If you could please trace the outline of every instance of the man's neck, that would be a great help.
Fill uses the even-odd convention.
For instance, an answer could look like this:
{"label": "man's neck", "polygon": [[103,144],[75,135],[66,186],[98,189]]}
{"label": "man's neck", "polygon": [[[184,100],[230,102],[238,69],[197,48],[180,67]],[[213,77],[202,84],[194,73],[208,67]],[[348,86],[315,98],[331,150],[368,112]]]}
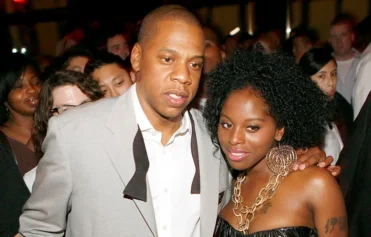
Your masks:
{"label": "man's neck", "polygon": [[352,51],[351,50],[348,54],[344,55],[338,55],[334,54],[335,60],[338,61],[344,61],[354,58],[355,53]]}
{"label": "man's neck", "polygon": [[148,120],[151,124],[154,129],[162,133],[162,137],[161,141],[163,145],[166,145],[174,133],[178,130],[182,123],[182,113],[176,116],[171,118],[162,116],[145,101],[145,100],[140,98],[138,91],[138,87],[136,87],[137,91],[138,99],[141,107],[144,113]]}
{"label": "man's neck", "polygon": [[178,117],[174,118],[162,118],[164,117],[159,118],[156,116],[158,118],[148,118],[150,122],[156,131],[158,131],[162,133],[161,144],[166,145],[175,132],[179,129],[182,124],[182,117],[180,114]]}

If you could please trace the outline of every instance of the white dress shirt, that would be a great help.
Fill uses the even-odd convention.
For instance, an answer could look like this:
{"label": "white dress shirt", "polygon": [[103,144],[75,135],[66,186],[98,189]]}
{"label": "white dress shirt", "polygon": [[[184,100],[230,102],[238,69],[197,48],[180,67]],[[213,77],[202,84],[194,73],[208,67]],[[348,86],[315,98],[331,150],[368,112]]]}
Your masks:
{"label": "white dress shirt", "polygon": [[31,170],[24,174],[23,178],[25,183],[28,188],[31,194],[32,191],[32,188],[33,184],[35,181],[36,176],[36,172],[37,166],[35,167]]}
{"label": "white dress shirt", "polygon": [[161,142],[162,132],[156,131],[146,116],[140,104],[136,91],[136,83],[129,89],[133,91],[133,97],[135,116],[142,133],[146,148],[150,165],[147,175],[153,202],[158,234],[159,237],[200,237],[200,194],[191,194],[191,186],[196,171],[191,151],[191,139],[192,127],[188,112],[185,112],[182,119],[182,124],[164,147]]}
{"label": "white dress shirt", "polygon": [[356,69],[360,59],[360,54],[357,50],[353,49],[354,55],[355,56],[350,59],[342,61],[336,60],[337,66],[337,73],[338,79],[337,86],[336,90],[351,104],[352,95],[353,89],[356,79]]}
{"label": "white dress shirt", "polygon": [[332,123],[332,129],[328,126],[326,131],[324,143],[323,148],[327,156],[331,156],[335,159],[334,160],[331,165],[335,165],[339,157],[340,153],[343,148],[343,143],[341,139],[340,133],[335,123]]}

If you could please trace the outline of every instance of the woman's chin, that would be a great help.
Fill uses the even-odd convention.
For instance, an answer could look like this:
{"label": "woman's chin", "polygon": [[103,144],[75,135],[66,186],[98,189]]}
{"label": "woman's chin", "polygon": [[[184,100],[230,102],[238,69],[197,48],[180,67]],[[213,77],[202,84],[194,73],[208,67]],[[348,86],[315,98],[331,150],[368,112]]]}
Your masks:
{"label": "woman's chin", "polygon": [[229,160],[228,159],[228,163],[231,168],[238,171],[243,171],[249,168],[247,165],[240,162],[237,162]]}

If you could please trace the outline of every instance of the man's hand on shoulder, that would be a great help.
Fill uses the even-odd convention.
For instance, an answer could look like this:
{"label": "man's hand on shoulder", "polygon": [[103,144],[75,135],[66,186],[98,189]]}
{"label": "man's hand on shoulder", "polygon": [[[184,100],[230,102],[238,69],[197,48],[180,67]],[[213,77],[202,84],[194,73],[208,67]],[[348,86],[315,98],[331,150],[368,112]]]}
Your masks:
{"label": "man's hand on shoulder", "polygon": [[298,162],[294,165],[293,170],[303,170],[307,167],[314,165],[316,165],[322,168],[326,168],[330,171],[333,176],[337,176],[340,174],[341,170],[340,166],[331,166],[331,164],[334,160],[332,156],[326,156],[325,152],[318,147],[312,147],[314,148],[304,149],[306,150],[301,149],[297,150],[298,158]]}

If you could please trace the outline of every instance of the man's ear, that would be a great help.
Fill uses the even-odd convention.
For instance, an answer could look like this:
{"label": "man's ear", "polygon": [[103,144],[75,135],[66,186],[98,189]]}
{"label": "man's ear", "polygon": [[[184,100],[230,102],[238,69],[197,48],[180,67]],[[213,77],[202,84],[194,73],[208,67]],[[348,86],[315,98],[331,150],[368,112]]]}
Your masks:
{"label": "man's ear", "polygon": [[354,32],[352,32],[351,35],[351,40],[353,44],[355,40],[355,36],[356,37]]}
{"label": "man's ear", "polygon": [[141,47],[138,43],[134,43],[136,44],[134,45],[131,54],[131,62],[132,68],[136,74],[140,69],[140,60],[142,55],[142,51]]}
{"label": "man's ear", "polygon": [[222,49],[220,49],[220,53],[223,61],[226,57],[226,54],[224,50]]}
{"label": "man's ear", "polygon": [[225,54],[226,50],[226,45],[224,44],[221,45],[221,49]]}

